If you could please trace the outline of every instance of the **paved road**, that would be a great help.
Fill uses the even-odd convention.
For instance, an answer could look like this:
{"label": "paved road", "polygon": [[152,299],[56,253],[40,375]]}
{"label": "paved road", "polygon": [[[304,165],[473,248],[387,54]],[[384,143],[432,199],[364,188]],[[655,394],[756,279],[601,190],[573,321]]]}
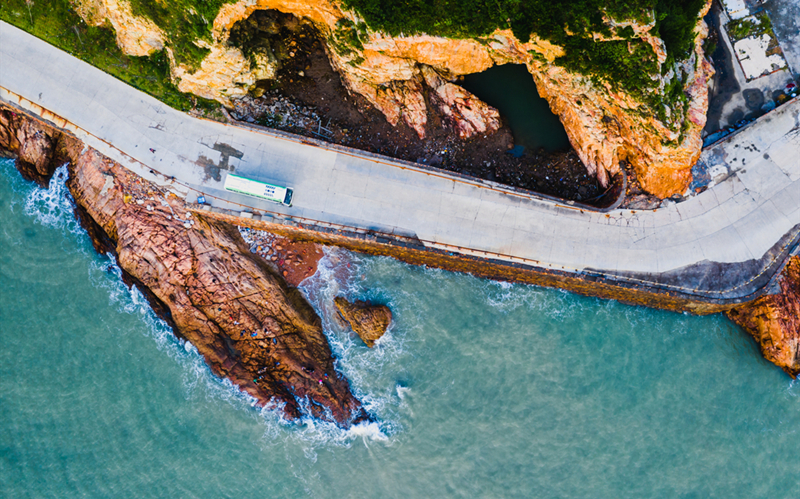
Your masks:
{"label": "paved road", "polygon": [[[176,111],[108,75],[0,21],[0,88],[0,98],[19,102],[18,95],[70,121],[86,143],[147,178],[161,178],[148,173],[150,169],[175,178],[192,189],[176,188],[192,201],[197,191],[216,196],[215,205],[228,201],[291,216],[416,237],[429,246],[451,245],[464,248],[461,252],[489,252],[495,258],[522,261],[539,266],[574,271],[594,270],[605,276],[642,282],[656,282],[680,291],[705,290],[719,297],[733,297],[768,269],[776,251],[792,244],[800,226],[800,102],[789,103],[704,153],[703,160],[718,183],[700,195],[655,211],[616,210],[607,214],[578,210],[566,204],[513,193],[486,182],[474,182],[397,165],[392,162],[309,145],[275,134],[198,119]],[[213,179],[217,167],[222,181],[229,171],[295,189],[294,207],[288,208],[223,191],[222,182]]]}

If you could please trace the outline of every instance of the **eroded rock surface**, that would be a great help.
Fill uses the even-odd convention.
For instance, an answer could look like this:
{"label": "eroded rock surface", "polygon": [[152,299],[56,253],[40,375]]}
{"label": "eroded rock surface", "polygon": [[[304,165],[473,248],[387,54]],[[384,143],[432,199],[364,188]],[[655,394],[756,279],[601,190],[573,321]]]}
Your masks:
{"label": "eroded rock surface", "polygon": [[314,417],[331,418],[344,425],[367,418],[360,404],[350,392],[348,382],[335,371],[330,347],[323,333],[320,319],[298,291],[287,286],[259,257],[252,255],[235,227],[196,217],[186,211],[183,202],[89,150],[79,157],[70,171],[69,188],[76,200],[115,243],[120,266],[145,286],[169,311],[178,333],[195,346],[215,373],[229,379],[263,404],[281,405],[289,418],[299,418],[305,407]]}
{"label": "eroded rock surface", "polygon": [[182,200],[125,169],[72,137],[54,130],[45,123],[5,108],[0,108],[0,147],[17,155],[19,168],[40,175],[39,181],[45,182],[61,162],[70,160],[68,185],[77,205],[77,211],[99,251],[110,251],[115,254],[127,282],[139,285],[160,315],[170,322],[176,334],[193,343],[215,374],[228,379],[263,405],[279,407],[289,419],[296,419],[305,414],[335,422],[344,427],[370,418],[352,393],[347,380],[336,372],[331,350],[321,326],[321,320],[299,291],[290,287],[260,256],[251,254],[236,227],[217,221],[202,219],[188,212]]}
{"label": "eroded rock surface", "polygon": [[358,301],[351,303],[343,297],[335,297],[334,302],[341,315],[354,331],[364,342],[368,347],[372,348],[375,342],[383,336],[391,323],[392,317],[390,309],[383,305],[372,305],[366,302]]}
{"label": "eroded rock surface", "polygon": [[759,345],[765,358],[780,367],[795,379],[800,373],[800,256],[795,256],[787,264],[780,277],[780,293],[763,296],[728,312],[727,316],[742,327],[753,336]]}
{"label": "eroded rock surface", "polygon": [[66,149],[71,141],[75,143],[75,139],[65,135],[40,121],[30,119],[24,115],[8,108],[0,108],[0,148],[15,157],[18,170],[27,178],[36,182],[40,185],[46,185],[56,168],[68,160]]}

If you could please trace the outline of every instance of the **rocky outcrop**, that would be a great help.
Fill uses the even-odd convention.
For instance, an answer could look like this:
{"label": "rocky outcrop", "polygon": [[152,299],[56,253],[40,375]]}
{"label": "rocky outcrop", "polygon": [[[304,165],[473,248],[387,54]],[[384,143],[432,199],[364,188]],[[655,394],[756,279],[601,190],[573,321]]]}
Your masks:
{"label": "rocky outcrop", "polygon": [[[697,19],[694,49],[691,56],[668,67],[664,42],[650,32],[657,22],[651,13],[649,22],[605,19],[609,28],[631,28],[634,38],[652,47],[659,68],[652,75],[660,93],[673,95],[676,83],[682,96],[676,102],[653,103],[585,75],[571,72],[556,63],[556,58],[565,54],[564,49],[534,35],[529,41],[518,40],[510,30],[498,30],[488,36],[471,39],[451,39],[426,35],[393,37],[366,27],[356,14],[344,8],[341,0],[243,0],[223,6],[214,20],[210,42],[196,42],[211,50],[198,71],[173,64],[173,75],[180,89],[230,105],[230,100],[245,95],[257,80],[273,71],[269,63],[250,64],[228,41],[233,26],[257,10],[273,9],[294,15],[314,25],[325,41],[329,58],[349,90],[361,95],[383,112],[392,125],[402,120],[423,136],[428,119],[425,92],[433,92],[432,102],[463,137],[497,129],[497,112],[451,82],[458,76],[482,71],[496,64],[515,63],[527,65],[540,93],[562,121],[573,146],[590,172],[606,185],[625,159],[635,170],[644,190],[661,198],[685,191],[691,178],[691,167],[699,156],[708,97],[707,84],[714,70],[703,55],[702,42],[708,32],[702,18],[710,6],[710,0]],[[140,51],[142,44],[122,45],[127,52]],[[621,39],[597,34],[596,41]],[[108,2],[123,0],[89,0]]]}
{"label": "rocky outcrop", "polygon": [[351,328],[364,342],[368,347],[372,348],[375,342],[383,336],[391,323],[392,317],[390,309],[383,305],[372,305],[366,302],[358,301],[351,303],[343,297],[335,297],[334,302],[343,319],[349,324]]}
{"label": "rocky outcrop", "polygon": [[77,211],[99,251],[115,254],[127,282],[137,284],[150,299],[156,311],[171,323],[176,334],[192,343],[216,375],[227,378],[261,404],[279,408],[291,420],[306,414],[335,422],[344,427],[370,418],[350,390],[348,381],[335,370],[332,352],[322,329],[320,318],[297,289],[288,287],[284,281],[261,257],[251,254],[236,227],[214,220],[206,220],[188,212],[183,200],[134,174],[72,137],[62,134],[45,123],[0,106],[0,147],[18,155],[18,165],[39,175],[45,182],[58,164],[59,155],[70,161],[68,186],[77,204]]}
{"label": "rocky outcrop", "polygon": [[127,55],[136,56],[146,56],[155,51],[163,49],[166,36],[153,21],[144,17],[134,15],[130,3],[126,0],[81,0],[74,3],[78,14],[89,24],[95,26],[101,26],[107,23],[111,25],[115,31],[117,45],[123,49]]}
{"label": "rocky outcrop", "polygon": [[15,157],[18,170],[28,179],[35,181],[40,185],[46,185],[56,168],[68,160],[67,148],[76,140],[38,120],[34,120],[11,109],[0,107],[0,148]]}
{"label": "rocky outcrop", "polygon": [[795,379],[800,373],[800,256],[796,256],[791,259],[782,272],[779,282],[780,292],[775,294],[767,295],[727,312],[727,316],[742,327],[754,337],[766,359],[780,367]]}
{"label": "rocky outcrop", "polygon": [[489,106],[461,87],[446,81],[434,70],[428,66],[422,66],[421,72],[425,82],[431,90],[431,101],[436,105],[442,116],[449,121],[452,127],[463,140],[475,135],[494,131],[502,127],[499,112],[495,109]]}

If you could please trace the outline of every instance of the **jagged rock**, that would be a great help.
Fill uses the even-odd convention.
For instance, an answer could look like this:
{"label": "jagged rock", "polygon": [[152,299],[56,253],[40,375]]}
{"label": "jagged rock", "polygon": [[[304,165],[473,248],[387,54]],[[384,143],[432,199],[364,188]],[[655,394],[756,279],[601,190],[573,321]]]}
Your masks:
{"label": "jagged rock", "polygon": [[68,142],[76,140],[52,128],[42,121],[31,119],[24,115],[8,108],[0,108],[0,149],[7,151],[16,158],[16,166],[23,176],[36,182],[40,185],[46,185],[56,168],[67,161],[66,147]]}
{"label": "jagged rock", "polygon": [[480,100],[472,94],[461,87],[446,81],[434,70],[428,66],[422,66],[421,71],[425,81],[432,91],[432,100],[437,106],[444,117],[450,121],[453,127],[462,139],[469,138],[480,133],[492,133],[501,127],[500,115],[498,111]]}
{"label": "jagged rock", "polygon": [[[165,193],[91,150],[80,156],[71,168],[68,186],[75,199],[112,240],[122,268],[145,286],[168,310],[178,333],[193,344],[216,374],[228,378],[263,404],[284,404],[284,411],[290,419],[300,417],[305,399],[313,416],[322,418],[328,410],[337,423],[344,425],[367,418],[361,405],[350,392],[348,382],[335,371],[331,350],[322,330],[321,321],[299,291],[289,288],[259,257],[252,255],[236,229],[231,226],[197,217],[186,211],[183,201]],[[125,202],[126,198],[147,200],[144,204]]]}
{"label": "jagged rock", "polygon": [[800,256],[794,256],[783,270],[780,277],[780,293],[762,296],[755,300],[729,311],[726,315],[753,336],[759,345],[765,358],[780,367],[795,379],[800,373]]}
{"label": "jagged rock", "polygon": [[372,348],[377,340],[381,338],[388,328],[392,319],[392,315],[390,309],[383,305],[370,305],[368,302],[358,301],[351,303],[343,297],[335,297],[334,302],[341,315],[350,326],[355,333],[361,338],[368,347]]}
{"label": "jagged rock", "polygon": [[52,159],[62,153],[70,161],[68,186],[77,206],[76,211],[99,251],[114,253],[128,283],[136,284],[148,296],[155,310],[171,324],[175,334],[191,342],[215,374],[227,378],[262,405],[278,406],[290,420],[298,418],[306,411],[317,418],[330,419],[344,427],[370,418],[350,390],[348,381],[335,371],[332,353],[322,329],[320,319],[299,291],[286,285],[261,257],[252,254],[235,227],[215,220],[207,220],[188,212],[183,200],[134,174],[72,137],[60,133],[42,122],[0,107],[0,147],[19,153],[30,165],[39,165],[51,174],[56,165]]}

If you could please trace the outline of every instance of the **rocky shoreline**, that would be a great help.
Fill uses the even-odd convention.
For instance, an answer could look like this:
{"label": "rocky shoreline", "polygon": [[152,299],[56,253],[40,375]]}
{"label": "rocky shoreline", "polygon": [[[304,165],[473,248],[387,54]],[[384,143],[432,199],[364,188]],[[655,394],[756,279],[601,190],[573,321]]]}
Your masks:
{"label": "rocky shoreline", "polygon": [[7,108],[0,108],[0,147],[17,157],[17,167],[23,175],[44,185],[59,164],[69,163],[68,187],[76,203],[76,212],[98,251],[114,253],[127,283],[139,287],[148,297],[155,311],[171,325],[176,335],[192,342],[216,375],[230,379],[239,389],[257,399],[258,405],[278,408],[292,421],[307,415],[348,427],[371,418],[351,392],[348,381],[335,370],[332,352],[322,329],[321,320],[302,294],[261,257],[251,252],[235,226],[198,216],[187,210],[183,200],[136,175],[53,127]]}
{"label": "rocky shoreline", "polygon": [[780,274],[777,292],[764,295],[749,303],[726,312],[727,317],[751,334],[758,344],[765,358],[782,369],[793,378],[797,378],[800,373],[800,256],[793,256]]}
{"label": "rocky shoreline", "polygon": [[[227,378],[263,405],[279,407],[290,420],[306,415],[331,420],[344,427],[371,419],[349,389],[348,381],[336,373],[331,349],[322,331],[320,319],[298,291],[291,287],[312,273],[322,251],[313,243],[339,244],[333,240],[290,233],[259,233],[245,241],[234,224],[259,230],[246,222],[191,210],[180,199],[118,165],[50,124],[6,106],[0,106],[0,149],[11,152],[21,173],[43,185],[58,165],[69,162],[69,188],[79,207],[78,214],[99,250],[114,252],[128,283],[138,285],[150,299],[156,311],[173,325],[175,333],[193,343],[215,374]],[[652,307],[705,313],[728,311],[728,316],[755,337],[765,357],[795,378],[800,372],[800,328],[796,319],[800,302],[800,258],[794,257],[784,270],[779,291],[740,305],[686,304],[674,297],[635,290],[624,291],[599,283],[537,275],[535,279],[482,261],[483,277],[541,284]],[[474,267],[444,255],[418,255],[412,251],[395,250],[389,255],[414,264],[432,265],[456,271],[474,272]],[[354,250],[375,253],[370,248],[341,244]]]}

